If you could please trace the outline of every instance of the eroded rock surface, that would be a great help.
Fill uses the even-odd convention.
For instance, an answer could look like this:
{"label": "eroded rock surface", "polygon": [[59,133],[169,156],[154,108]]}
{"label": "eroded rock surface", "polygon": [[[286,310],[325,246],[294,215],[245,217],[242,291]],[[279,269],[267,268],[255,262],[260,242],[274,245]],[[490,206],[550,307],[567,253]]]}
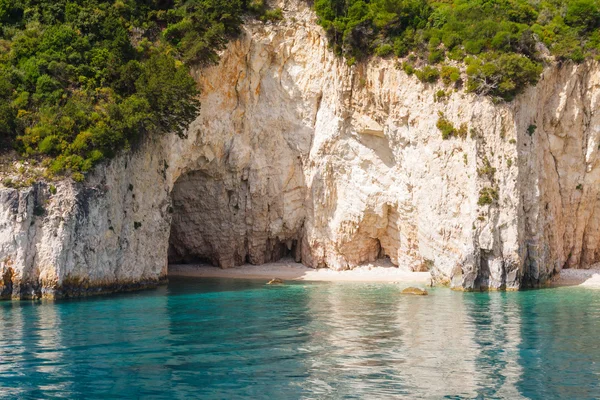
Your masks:
{"label": "eroded rock surface", "polygon": [[[225,268],[247,262],[261,264],[288,255],[309,266],[345,269],[383,257],[414,270],[430,270],[435,280],[462,289],[512,289],[541,284],[565,267],[584,268],[600,260],[600,180],[597,157],[600,136],[598,104],[600,69],[597,63],[548,67],[539,83],[510,104],[494,104],[490,100],[457,91],[441,102],[433,96],[442,86],[424,85],[397,68],[394,60],[377,59],[351,67],[332,54],[311,10],[304,3],[292,1],[283,4],[285,21],[272,25],[249,21],[241,38],[228,46],[219,65],[195,72],[202,90],[202,113],[189,129],[187,139],[170,136],[146,142],[134,152],[99,168],[82,184],[60,183],[54,196],[43,183],[27,190],[1,189],[0,194],[0,247],[3,297],[23,297],[47,294],[78,294],[104,288],[119,289],[158,281],[166,275],[167,259],[177,262],[204,260]],[[436,124],[441,113],[458,128],[464,123],[468,138],[443,140]]]}
{"label": "eroded rock surface", "polygon": [[0,283],[0,295],[4,298],[25,298],[79,296],[83,294],[126,290],[155,285],[167,275],[166,246],[159,243],[168,239],[170,223],[168,188],[161,162],[164,158],[159,145],[150,142],[145,146],[153,151],[138,151],[126,157],[118,158],[89,175],[85,185],[62,182],[56,184],[56,193],[52,195],[48,184],[41,183],[24,190],[0,188],[0,270],[4,278]]}

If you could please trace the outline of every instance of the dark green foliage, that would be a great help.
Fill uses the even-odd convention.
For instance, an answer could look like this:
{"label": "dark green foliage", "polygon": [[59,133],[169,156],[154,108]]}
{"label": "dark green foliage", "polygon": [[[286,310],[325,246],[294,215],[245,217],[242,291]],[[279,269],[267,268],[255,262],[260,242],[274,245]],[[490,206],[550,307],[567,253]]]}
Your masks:
{"label": "dark green foliage", "polygon": [[426,65],[420,70],[415,70],[414,72],[417,77],[421,82],[426,83],[435,83],[439,78],[439,71],[437,68]]}
{"label": "dark green foliage", "polygon": [[445,58],[445,54],[443,50],[434,50],[429,52],[428,59],[427,59],[430,64],[436,64],[444,60]]}
{"label": "dark green foliage", "polygon": [[[13,147],[26,156],[44,158],[50,173],[70,172],[76,182],[84,179],[83,173],[99,161],[129,148],[144,135],[171,132],[183,135],[186,127],[195,117],[199,108],[196,85],[185,64],[216,62],[218,51],[224,47],[230,37],[238,33],[242,15],[248,8],[245,0],[24,0],[0,0],[0,146],[5,149]],[[275,12],[269,19],[278,18]]]}
{"label": "dark green foliage", "polygon": [[442,112],[438,112],[439,117],[436,126],[440,131],[442,135],[442,140],[447,140],[453,137],[458,137],[464,139],[467,137],[468,127],[466,123],[462,123],[459,128],[455,128],[451,121],[448,120]]}
{"label": "dark green foliage", "polygon": [[534,84],[538,81],[542,68],[541,64],[535,62],[524,56],[519,54],[509,53],[500,54],[494,53],[488,53],[480,58],[471,58],[467,60],[467,67],[466,71],[468,76],[467,86],[467,90],[487,95],[488,94],[508,100],[512,100],[514,96],[530,84]]}
{"label": "dark green foliage", "polygon": [[574,0],[567,3],[567,8],[565,18],[565,23],[584,31],[597,28],[600,16],[599,11],[598,2],[591,0]]}
{"label": "dark green foliage", "polygon": [[409,76],[414,74],[415,70],[414,71],[414,67],[411,63],[405,62],[403,63],[402,64],[402,68],[405,72]]}
{"label": "dark green foliage", "polygon": [[477,203],[479,206],[490,205],[497,201],[499,197],[496,189],[491,187],[487,187],[480,190],[479,195],[478,203]]}
{"label": "dark green foliage", "polygon": [[442,139],[445,140],[449,139],[454,136],[456,135],[456,129],[452,123],[445,117],[443,113],[440,112],[439,115],[438,122],[437,120],[436,126],[440,131],[442,135]]}
{"label": "dark green foliage", "polygon": [[442,102],[448,99],[449,95],[448,93],[447,93],[443,90],[439,90],[435,93],[434,94],[434,101],[438,102]]}
{"label": "dark green foliage", "polygon": [[265,12],[260,18],[263,22],[269,21],[274,22],[279,21],[283,19],[283,14],[281,9],[279,8],[275,8],[277,9],[267,10]]}
{"label": "dark green foliage", "polygon": [[[582,61],[587,57],[600,57],[600,0],[554,0],[550,2],[530,0],[496,0],[492,1],[450,0],[439,2],[427,0],[315,0],[315,7],[320,23],[327,32],[334,50],[352,60],[351,64],[372,54],[387,55],[392,51],[399,57],[410,55],[417,58],[416,66],[437,64],[447,59],[462,62],[468,57],[465,67],[468,77],[467,90],[506,100],[510,100],[527,86],[537,82],[542,68],[542,60],[537,51],[537,43],[543,44],[560,60]],[[460,79],[460,73],[447,73],[441,72],[446,85]],[[434,81],[422,73],[425,82]]]}
{"label": "dark green foliage", "polygon": [[269,10],[264,0],[253,0],[248,4],[247,8],[251,12],[263,22],[270,21],[275,22],[283,19],[282,9],[278,8]]}
{"label": "dark green foliage", "polygon": [[451,66],[442,66],[440,75],[442,80],[445,85],[448,85],[457,83],[460,79],[460,72],[459,68]]}
{"label": "dark green foliage", "polygon": [[530,124],[527,129],[527,133],[531,136],[535,133],[535,131],[537,128],[537,126],[533,124]]}
{"label": "dark green foliage", "polygon": [[381,57],[385,57],[392,54],[394,50],[392,45],[388,44],[383,44],[376,48],[375,53],[376,55]]}

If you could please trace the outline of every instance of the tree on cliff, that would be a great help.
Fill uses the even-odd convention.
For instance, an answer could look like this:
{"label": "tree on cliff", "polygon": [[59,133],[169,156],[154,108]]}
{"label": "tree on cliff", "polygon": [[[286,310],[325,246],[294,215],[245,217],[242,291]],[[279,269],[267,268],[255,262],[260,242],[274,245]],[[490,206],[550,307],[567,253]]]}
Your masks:
{"label": "tree on cliff", "polygon": [[373,54],[387,56],[394,52],[397,57],[406,57],[411,66],[404,69],[417,72],[412,64],[431,66],[445,62],[461,66],[468,79],[467,90],[506,100],[510,100],[527,86],[537,83],[545,57],[540,52],[545,46],[558,61],[571,60],[575,62],[600,57],[600,5],[598,0],[554,0],[550,1],[518,0],[315,0],[315,9],[320,23],[328,33],[331,45],[336,52],[346,56],[349,64]]}
{"label": "tree on cliff", "polygon": [[188,72],[188,64],[211,63],[217,61],[217,51],[223,48],[230,37],[238,33],[242,15],[247,9],[246,0],[0,0],[0,147],[15,148],[25,156],[43,159],[51,173],[71,172],[77,180],[97,162],[131,146],[144,135],[171,132],[181,134],[197,114],[198,108],[196,84]]}

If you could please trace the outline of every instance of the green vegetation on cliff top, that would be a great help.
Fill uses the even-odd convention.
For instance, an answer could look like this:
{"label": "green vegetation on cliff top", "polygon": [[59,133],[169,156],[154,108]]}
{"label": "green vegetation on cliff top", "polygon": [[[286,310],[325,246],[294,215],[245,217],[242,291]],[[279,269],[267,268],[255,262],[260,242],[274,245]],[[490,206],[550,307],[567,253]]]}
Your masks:
{"label": "green vegetation on cliff top", "polygon": [[[77,180],[97,162],[131,146],[144,135],[174,131],[181,135],[198,112],[197,88],[189,73],[189,66],[217,62],[217,52],[239,31],[244,12],[262,14],[261,20],[281,19],[281,10],[268,11],[262,0],[153,0],[0,0],[0,149],[14,148],[23,156],[41,158],[51,174],[70,172]],[[352,63],[374,54],[383,57],[394,54],[405,59],[402,68],[425,82],[434,82],[441,78],[446,85],[464,85],[468,91],[509,100],[529,85],[537,83],[547,52],[559,59],[577,62],[600,55],[600,0],[449,0],[437,2],[426,0],[316,0],[315,7],[320,23],[326,30],[333,49]]]}
{"label": "green vegetation on cliff top", "polygon": [[222,49],[230,37],[238,33],[242,14],[250,8],[245,0],[0,0],[0,147],[14,148],[24,156],[42,158],[51,173],[71,172],[77,180],[98,161],[132,145],[145,134],[175,131],[180,135],[198,112],[196,84],[190,75],[187,65],[216,62],[218,50]]}
{"label": "green vegetation on cliff top", "polygon": [[[350,64],[372,54],[383,56],[394,54],[399,57],[407,57],[409,61],[403,65],[404,70],[415,74],[424,82],[436,81],[439,76],[437,65],[451,64],[460,66],[468,78],[465,84],[466,90],[509,101],[527,86],[536,83],[541,73],[544,54],[548,52],[560,61],[569,60],[580,62],[587,58],[600,56],[600,2],[596,0],[448,0],[442,1],[420,0],[315,0],[315,7],[320,23],[327,32],[334,51],[347,57]],[[424,67],[418,71],[413,64],[419,64]]]}

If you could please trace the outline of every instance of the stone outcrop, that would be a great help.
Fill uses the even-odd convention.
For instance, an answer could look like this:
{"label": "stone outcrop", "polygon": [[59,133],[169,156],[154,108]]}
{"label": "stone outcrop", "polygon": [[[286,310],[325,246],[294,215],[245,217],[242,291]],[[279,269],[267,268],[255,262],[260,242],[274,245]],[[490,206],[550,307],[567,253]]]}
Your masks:
{"label": "stone outcrop", "polygon": [[152,148],[152,152],[141,149],[125,157],[118,158],[89,175],[84,185],[66,181],[56,184],[55,195],[48,184],[39,183],[28,189],[0,189],[0,269],[4,277],[0,283],[0,297],[5,298],[29,298],[79,295],[140,288],[155,285],[166,276],[166,245],[157,245],[157,240],[167,241],[170,228],[170,199],[162,162],[164,158],[159,145],[150,142],[143,148]]}
{"label": "stone outcrop", "polygon": [[401,291],[401,294],[412,295],[417,295],[421,296],[428,295],[428,292],[425,290],[420,288],[412,287],[407,287]]}
{"label": "stone outcrop", "polygon": [[[600,66],[596,63],[547,67],[540,82],[509,104],[496,104],[484,98],[436,85],[425,85],[404,73],[392,59],[376,59],[351,67],[332,54],[311,10],[301,2],[283,3],[285,20],[276,24],[247,21],[243,35],[224,50],[219,65],[194,72],[202,91],[202,111],[183,140],[174,135],[148,140],[133,151],[97,168],[82,184],[60,182],[54,195],[43,182],[27,190],[0,189],[0,294],[6,298],[80,294],[104,290],[118,290],[158,283],[166,274],[168,262],[207,261],[224,268],[247,263],[261,264],[287,255],[311,267],[345,269],[383,257],[414,270],[430,270],[435,281],[463,289],[517,289],[525,285],[540,285],[563,268],[585,268],[600,260],[600,179],[597,157],[600,140],[599,94]],[[436,124],[441,116],[467,132],[467,137],[443,140]],[[450,93],[443,100],[434,94],[442,88]]]}

